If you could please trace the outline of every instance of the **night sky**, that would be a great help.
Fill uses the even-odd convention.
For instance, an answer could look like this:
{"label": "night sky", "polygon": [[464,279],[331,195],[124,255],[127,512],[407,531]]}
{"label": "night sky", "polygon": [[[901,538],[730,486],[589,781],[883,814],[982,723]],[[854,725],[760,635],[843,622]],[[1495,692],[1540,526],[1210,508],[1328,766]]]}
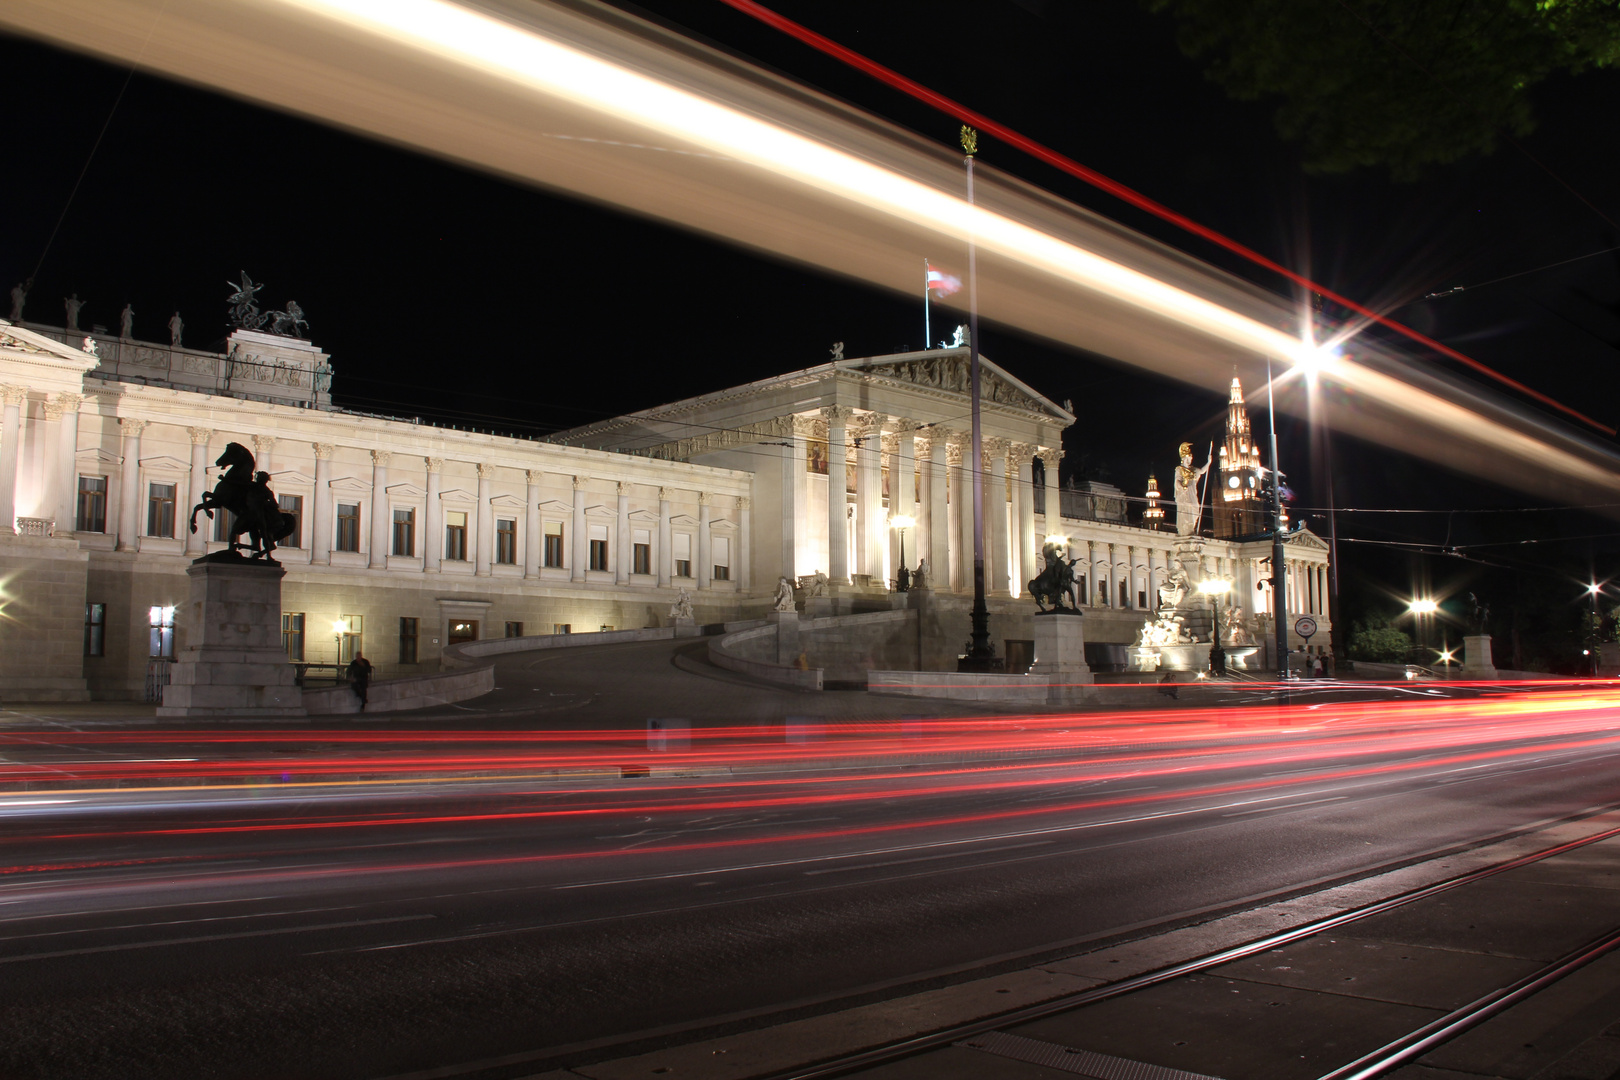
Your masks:
{"label": "night sky", "polygon": [[[8,109],[7,243],[0,248],[0,293],[38,271],[26,317],[59,324],[69,291],[89,301],[81,321],[115,327],[124,302],[134,303],[136,336],[165,341],[169,313],[182,312],[190,345],[208,347],[224,337],[226,281],[244,270],[265,284],[262,307],[295,300],[306,310],[311,338],[334,356],[334,398],[350,408],[509,431],[545,432],[825,361],[835,340],[853,357],[922,345],[920,303],[216,95],[19,39],[0,37],[0,89]],[[1124,0],[841,3],[774,0],[772,7],[1350,296],[1397,312],[1414,327],[1613,426],[1620,423],[1620,252],[1485,285],[1490,281],[1620,244],[1614,177],[1620,160],[1620,71],[1556,78],[1534,93],[1539,129],[1520,143],[1400,185],[1375,172],[1309,178],[1271,124],[1272,103],[1231,101],[1175,48],[1173,23]],[[1150,470],[1166,475],[1180,440],[1218,437],[1223,401],[988,324],[982,329],[985,353],[1055,400],[1073,398],[1082,421],[1067,433],[1068,469],[1139,493]],[[631,9],[952,145],[958,125],[715,2],[662,0]],[[1398,549],[1348,545],[1341,555],[1350,614],[1427,572],[1439,587],[1511,591],[1513,570],[1549,559],[1620,574],[1614,539],[1603,535],[1562,545],[1478,550],[1501,569],[1453,558],[1414,560]],[[1339,507],[1508,508],[1535,502],[1341,437],[1334,442]],[[1339,516],[1341,536],[1459,542],[1610,533],[1613,521],[1578,513]],[[980,159],[1282,293],[1283,283],[1018,153],[984,140]],[[1325,505],[1325,484],[1299,424],[1281,426],[1283,460],[1304,507]],[[1426,303],[1421,297],[1459,284],[1468,291]],[[1546,583],[1566,590],[1565,565]]]}

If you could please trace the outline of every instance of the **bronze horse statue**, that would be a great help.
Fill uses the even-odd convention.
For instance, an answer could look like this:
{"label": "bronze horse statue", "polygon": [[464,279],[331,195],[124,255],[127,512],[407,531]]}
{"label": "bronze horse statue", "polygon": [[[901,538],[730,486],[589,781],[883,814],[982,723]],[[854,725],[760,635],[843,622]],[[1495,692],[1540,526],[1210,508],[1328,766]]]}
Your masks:
{"label": "bronze horse statue", "polygon": [[[1072,590],[1074,582],[1073,566],[1078,561],[1076,556],[1066,559],[1059,553],[1058,545],[1048,542],[1043,548],[1045,566],[1039,575],[1029,582],[1029,591],[1041,612],[1067,610],[1076,610],[1073,603]],[[1045,606],[1048,601],[1051,605],[1050,610]]]}
{"label": "bronze horse statue", "polygon": [[[277,541],[289,535],[296,526],[296,518],[281,511],[277,499],[268,486],[268,474],[254,471],[255,460],[251,452],[239,443],[231,442],[216,461],[215,466],[226,470],[212,491],[206,492],[191,514],[190,532],[197,532],[196,516],[200,511],[212,520],[215,510],[232,514],[228,531],[229,552],[249,551],[252,558],[270,561]],[[250,543],[243,544],[238,538],[246,531]]]}

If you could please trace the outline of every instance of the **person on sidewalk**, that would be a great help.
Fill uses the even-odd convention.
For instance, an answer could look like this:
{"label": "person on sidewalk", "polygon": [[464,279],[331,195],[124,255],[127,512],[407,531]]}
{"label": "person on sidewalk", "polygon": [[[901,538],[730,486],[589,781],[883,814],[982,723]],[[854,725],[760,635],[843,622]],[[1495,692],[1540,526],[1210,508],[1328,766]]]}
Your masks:
{"label": "person on sidewalk", "polygon": [[354,691],[360,702],[360,710],[364,709],[367,703],[368,690],[372,667],[358,650],[347,669],[347,677]]}

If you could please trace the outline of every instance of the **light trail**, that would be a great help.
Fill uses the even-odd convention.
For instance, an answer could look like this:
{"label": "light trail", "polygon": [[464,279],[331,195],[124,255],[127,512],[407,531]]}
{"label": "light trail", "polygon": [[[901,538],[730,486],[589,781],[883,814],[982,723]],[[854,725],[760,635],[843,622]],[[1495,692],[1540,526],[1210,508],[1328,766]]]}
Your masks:
{"label": "light trail", "polygon": [[[476,10],[443,0],[14,0],[0,9],[0,23],[59,43],[132,60],[132,42],[145,42],[142,62],[159,70],[500,172],[597,199],[910,294],[918,252],[955,252],[972,239],[980,252],[981,311],[999,322],[1214,389],[1225,388],[1233,364],[1255,365],[1261,357],[1306,358],[1293,306],[1013,180],[986,172],[978,206],[961,198],[959,167],[951,155],[898,129],[606,7],[487,1]],[[1610,495],[1620,486],[1620,462],[1612,448],[1452,380],[1418,370],[1369,343],[1361,356],[1330,361],[1319,376],[1333,386],[1324,404],[1334,428],[1468,470],[1489,452],[1495,478],[1541,494]],[[631,142],[693,152],[624,157]],[[1284,395],[1283,408],[1303,409],[1304,402]]]}

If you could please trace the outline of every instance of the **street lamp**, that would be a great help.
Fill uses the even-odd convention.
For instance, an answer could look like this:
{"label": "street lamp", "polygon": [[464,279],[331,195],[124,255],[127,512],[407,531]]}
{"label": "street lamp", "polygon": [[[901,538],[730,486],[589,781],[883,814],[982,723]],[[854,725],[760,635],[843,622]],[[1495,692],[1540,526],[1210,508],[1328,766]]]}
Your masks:
{"label": "street lamp", "polygon": [[333,629],[335,644],[335,659],[340,666],[342,662],[342,643],[344,636],[350,632],[348,620],[341,617],[333,622]]}
{"label": "street lamp", "polygon": [[909,591],[910,583],[910,571],[907,564],[904,547],[905,531],[916,524],[915,519],[908,515],[891,515],[889,520],[890,526],[897,532],[899,541],[899,565],[896,577],[897,586],[896,591],[903,593]]}
{"label": "street lamp", "polygon": [[1438,613],[1440,609],[1439,602],[1431,598],[1417,598],[1410,601],[1408,605],[1408,613],[1414,617],[1418,628],[1419,644],[1426,652],[1428,648],[1428,620]]}

